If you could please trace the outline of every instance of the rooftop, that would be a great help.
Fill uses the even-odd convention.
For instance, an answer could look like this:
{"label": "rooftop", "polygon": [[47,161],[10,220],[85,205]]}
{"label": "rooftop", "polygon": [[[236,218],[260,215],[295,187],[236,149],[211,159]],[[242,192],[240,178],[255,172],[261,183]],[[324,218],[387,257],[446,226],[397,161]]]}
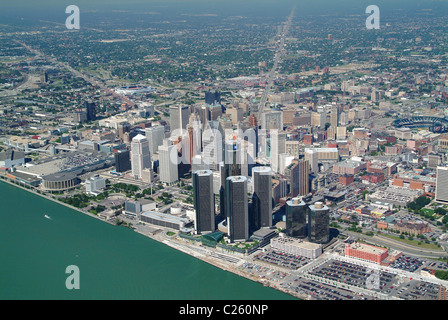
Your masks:
{"label": "rooftop", "polygon": [[387,249],[373,246],[357,242],[353,242],[352,244],[349,244],[349,246],[352,250],[353,249],[377,255],[382,254],[385,252],[387,252]]}

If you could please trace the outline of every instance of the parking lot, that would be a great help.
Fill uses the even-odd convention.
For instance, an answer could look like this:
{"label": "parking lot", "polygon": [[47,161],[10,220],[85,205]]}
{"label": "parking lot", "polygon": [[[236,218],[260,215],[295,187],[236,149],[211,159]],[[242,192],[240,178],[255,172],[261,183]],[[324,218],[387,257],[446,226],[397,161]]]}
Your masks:
{"label": "parking lot", "polygon": [[447,263],[446,262],[434,261],[428,261],[425,266],[431,269],[438,270],[442,270],[447,271],[448,269]]}
{"label": "parking lot", "polygon": [[266,252],[262,252],[256,255],[254,258],[255,259],[280,266],[292,269],[297,269],[305,265],[311,261],[311,259],[302,256],[298,256],[280,252],[276,251],[268,251]]}
{"label": "parking lot", "polygon": [[397,290],[396,295],[402,299],[411,300],[438,300],[439,285],[427,282],[421,281],[412,281]]}
{"label": "parking lot", "polygon": [[286,282],[281,284],[282,287],[300,294],[304,294],[309,296],[314,299],[323,300],[364,300],[368,299],[370,300],[375,299],[369,295],[369,297],[357,294],[344,289],[338,288],[332,285],[316,282],[311,280],[300,278],[296,278],[291,282]]}
{"label": "parking lot", "polygon": [[[380,291],[388,286],[391,286],[395,281],[395,276],[389,272],[369,270],[365,267],[341,261],[334,260],[330,260],[311,271],[310,274],[331,280],[366,289],[370,289]],[[368,279],[372,279],[372,275],[377,282],[368,287]]]}
{"label": "parking lot", "polygon": [[414,272],[423,265],[424,262],[422,260],[408,256],[403,255],[403,256],[398,257],[390,266],[390,267],[407,271],[412,272]]}

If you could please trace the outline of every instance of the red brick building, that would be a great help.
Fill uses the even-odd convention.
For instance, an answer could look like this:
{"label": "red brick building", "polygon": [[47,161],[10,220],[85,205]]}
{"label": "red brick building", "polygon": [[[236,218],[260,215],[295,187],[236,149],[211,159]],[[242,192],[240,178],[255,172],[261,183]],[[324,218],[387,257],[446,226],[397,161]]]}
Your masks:
{"label": "red brick building", "polygon": [[313,143],[313,136],[309,134],[305,134],[307,135],[304,135],[304,144],[307,145],[312,145]]}
{"label": "red brick building", "polygon": [[351,257],[356,258],[362,260],[373,262],[379,264],[388,257],[388,250],[384,248],[377,247],[361,243],[355,242],[354,243],[345,245],[345,255]]}
{"label": "red brick building", "polygon": [[346,174],[339,177],[339,182],[340,184],[345,186],[349,185],[354,182],[354,176],[352,175]]}

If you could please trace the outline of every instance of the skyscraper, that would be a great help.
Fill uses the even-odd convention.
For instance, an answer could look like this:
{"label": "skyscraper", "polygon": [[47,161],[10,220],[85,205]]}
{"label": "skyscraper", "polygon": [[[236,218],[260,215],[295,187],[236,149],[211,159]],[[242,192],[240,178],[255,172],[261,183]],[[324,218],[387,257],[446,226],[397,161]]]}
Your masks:
{"label": "skyscraper", "polygon": [[435,194],[435,198],[436,202],[443,203],[448,203],[448,167],[443,167],[439,166],[441,167],[437,167],[436,188]]}
{"label": "skyscraper", "polygon": [[131,144],[131,161],[132,175],[137,179],[142,179],[142,173],[143,169],[151,167],[151,162],[150,158],[149,145],[148,141],[145,136],[139,134],[133,138]]}
{"label": "skyscraper", "polygon": [[205,103],[210,105],[217,104],[221,103],[220,94],[218,91],[212,92],[210,91],[205,93]]}
{"label": "skyscraper", "polygon": [[131,131],[131,126],[130,124],[126,122],[127,123],[121,123],[118,127],[118,134],[119,138],[123,141],[125,140],[125,133]]}
{"label": "skyscraper", "polygon": [[146,134],[146,138],[148,139],[150,150],[151,155],[155,154],[158,150],[158,147],[162,145],[163,144],[163,140],[165,137],[164,126],[153,126],[155,127],[150,127],[145,129]]}
{"label": "skyscraper", "polygon": [[208,231],[215,231],[215,215],[214,204],[213,181],[213,172],[210,170],[198,170],[193,173],[193,185],[194,203],[196,219],[196,230],[198,234]]}
{"label": "skyscraper", "polygon": [[317,151],[312,149],[306,149],[305,152],[305,161],[306,159],[309,163],[311,172],[314,173],[318,173],[319,171],[319,167],[318,163],[319,161],[318,159],[319,155]]}
{"label": "skyscraper", "polygon": [[85,101],[85,105],[87,116],[87,121],[91,121],[96,120],[96,106],[94,102],[89,101]]}
{"label": "skyscraper", "polygon": [[248,206],[247,183],[247,178],[244,176],[231,176],[226,179],[226,209],[227,223],[230,240],[233,242],[239,240],[244,241],[249,238],[249,219]]}
{"label": "skyscraper", "polygon": [[171,144],[171,141],[168,139],[164,139],[162,145],[158,147],[159,157],[159,173],[160,181],[168,184],[172,184],[178,180],[177,154],[177,147]]}
{"label": "skyscraper", "polygon": [[241,175],[242,155],[241,141],[236,140],[236,135],[233,138],[225,142],[225,158],[224,158],[226,170],[226,176],[228,177],[233,176],[237,176]]}
{"label": "skyscraper", "polygon": [[172,133],[176,130],[184,129],[185,130],[188,123],[190,114],[190,110],[188,106],[185,106],[178,105],[174,106],[170,106],[169,110],[170,112],[170,128]]}
{"label": "skyscraper", "polygon": [[223,161],[223,143],[224,139],[222,127],[218,121],[210,121],[206,123],[202,136],[202,145],[203,149],[202,153],[205,164],[209,166],[210,169],[217,170],[219,163]]}
{"label": "skyscraper", "polygon": [[329,242],[329,220],[330,222],[329,213],[329,208],[321,202],[317,202],[313,205],[309,205],[308,216],[308,238],[310,242],[318,243],[323,244]]}
{"label": "skyscraper", "polygon": [[330,121],[330,125],[335,128],[337,128],[339,124],[339,110],[338,106],[332,106],[331,108]]}
{"label": "skyscraper", "polygon": [[131,170],[132,166],[131,168],[130,154],[129,150],[118,150],[114,155],[116,172],[120,172],[119,173]]}
{"label": "skyscraper", "polygon": [[293,160],[291,164],[285,169],[285,175],[289,177],[290,183],[290,196],[295,197],[298,195],[303,196],[309,194],[309,178],[310,168],[308,160],[302,160]]}
{"label": "skyscraper", "polygon": [[289,201],[286,202],[286,232],[288,236],[300,238],[302,239],[307,237],[307,224],[306,222],[308,210],[307,206],[300,197],[298,198],[293,198]]}
{"label": "skyscraper", "polygon": [[259,229],[263,227],[272,227],[272,171],[270,167],[256,167],[252,169],[252,175],[254,191],[253,195],[254,217],[254,221],[253,225],[255,230]]}
{"label": "skyscraper", "polygon": [[286,134],[287,133],[276,130],[272,130],[270,134],[270,155],[271,167],[273,171],[277,173],[279,170],[279,155],[286,152]]}

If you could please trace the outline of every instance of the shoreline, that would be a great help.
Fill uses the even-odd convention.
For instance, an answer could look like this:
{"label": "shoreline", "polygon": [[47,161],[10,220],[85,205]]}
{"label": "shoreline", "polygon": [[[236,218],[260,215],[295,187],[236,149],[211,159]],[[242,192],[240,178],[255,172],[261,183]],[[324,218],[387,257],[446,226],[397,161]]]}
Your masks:
{"label": "shoreline", "polygon": [[[207,257],[200,254],[192,254],[180,247],[181,245],[167,238],[162,240],[155,236],[138,231],[134,228],[130,228],[135,232],[153,240],[168,246],[176,250],[207,263],[224,271],[229,272],[252,281],[256,282],[291,296],[300,300],[310,300],[306,297],[303,297],[284,290],[273,284],[269,281],[263,281],[252,277],[244,272],[235,270],[220,261],[219,262],[212,259],[212,257]],[[65,206],[66,207],[87,215],[98,220],[114,226],[118,226],[113,223],[81,209],[72,206],[49,196],[43,193],[38,193],[32,188],[29,189],[19,184],[9,181],[8,177],[1,175],[5,178],[0,180],[12,186],[17,187],[25,191],[27,191],[43,198]]]}
{"label": "shoreline", "polygon": [[0,179],[0,181],[7,183],[10,185],[17,187],[21,189],[29,192],[38,196],[40,196],[46,199],[65,206],[71,209],[75,210],[79,212],[87,215],[98,220],[105,222],[112,225],[116,225],[115,224],[109,221],[103,219],[89,212],[83,210],[79,208],[74,207],[68,204],[56,199],[49,196],[43,193],[39,193],[33,190],[36,190],[34,189],[29,189],[19,184],[17,184],[8,180],[10,178],[3,176],[6,179]]}

